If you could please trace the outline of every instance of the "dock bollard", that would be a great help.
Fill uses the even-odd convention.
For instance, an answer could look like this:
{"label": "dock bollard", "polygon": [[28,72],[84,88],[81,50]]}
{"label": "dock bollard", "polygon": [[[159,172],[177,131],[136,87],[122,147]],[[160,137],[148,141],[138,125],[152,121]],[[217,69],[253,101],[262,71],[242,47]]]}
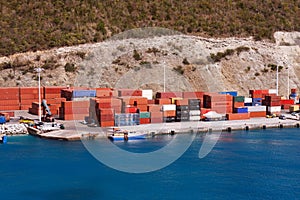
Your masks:
{"label": "dock bollard", "polygon": [[171,135],[174,135],[175,133],[174,129],[173,131],[172,129],[170,132]]}
{"label": "dock bollard", "polygon": [[281,130],[283,128],[283,124],[280,124],[279,127]]}
{"label": "dock bollard", "polygon": [[230,128],[229,126],[227,129],[227,132],[231,132],[232,130],[231,126]]}
{"label": "dock bollard", "polygon": [[263,124],[262,129],[266,129],[266,125],[264,125]]}

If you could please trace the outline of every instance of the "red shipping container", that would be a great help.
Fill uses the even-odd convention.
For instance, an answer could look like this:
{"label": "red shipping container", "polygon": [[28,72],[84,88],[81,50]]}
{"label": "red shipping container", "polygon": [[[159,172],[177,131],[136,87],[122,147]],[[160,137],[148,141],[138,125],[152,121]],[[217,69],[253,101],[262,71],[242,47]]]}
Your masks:
{"label": "red shipping container", "polygon": [[151,118],[150,122],[153,123],[162,123],[163,122],[163,118]]}
{"label": "red shipping container", "polygon": [[183,98],[190,98],[195,99],[201,97],[199,98],[203,98],[204,92],[194,91],[196,92],[183,92],[182,95]]}
{"label": "red shipping container", "polygon": [[[163,118],[163,112],[159,111],[155,111],[157,112],[150,112],[151,119],[152,118]],[[176,113],[175,112],[175,114],[176,114]]]}
{"label": "red shipping container", "polygon": [[153,98],[152,100],[148,100],[147,103],[148,104],[155,104],[155,100]]}
{"label": "red shipping container", "polygon": [[262,111],[258,112],[249,112],[250,118],[267,117],[266,116],[266,111]]}
{"label": "red shipping container", "polygon": [[13,105],[14,106],[19,105],[19,100],[0,100],[0,105]]}
{"label": "red shipping container", "polygon": [[15,112],[13,111],[9,111],[7,112],[0,112],[5,115],[7,115],[5,114],[9,115],[10,119],[11,118],[15,116]]}
{"label": "red shipping container", "polygon": [[113,96],[113,92],[111,88],[95,88],[96,92],[96,96],[99,97],[111,97]]}
{"label": "red shipping container", "polygon": [[61,98],[61,94],[59,93],[55,94],[51,94],[47,93],[49,94],[45,94],[44,98],[47,99]]}
{"label": "red shipping container", "polygon": [[231,113],[233,112],[233,110],[232,106],[216,106],[212,108],[211,109],[211,110],[216,112],[220,114]]}
{"label": "red shipping container", "polygon": [[148,106],[147,111],[151,112],[156,111],[158,112],[161,111],[162,106],[160,105],[148,105],[147,108]]}
{"label": "red shipping container", "polygon": [[140,124],[149,124],[151,121],[151,119],[149,118],[141,118],[140,120]]}
{"label": "red shipping container", "polygon": [[224,107],[232,106],[231,107],[233,106],[233,102],[231,101],[225,101],[221,102],[206,102],[206,106],[209,108],[219,107],[223,106]]}
{"label": "red shipping container", "polygon": [[263,95],[261,94],[253,94],[252,93],[251,98],[263,98]]}
{"label": "red shipping container", "polygon": [[125,113],[137,113],[138,109],[137,107],[125,107]]}
{"label": "red shipping container", "polygon": [[99,121],[101,122],[110,121],[114,121],[114,115],[102,115],[99,117]]}
{"label": "red shipping container", "polygon": [[20,110],[28,110],[31,106],[31,104],[23,104],[20,106]]}
{"label": "red shipping container", "polygon": [[155,103],[161,105],[171,104],[171,99],[167,98],[163,98],[159,99],[157,99],[156,98]]}
{"label": "red shipping container", "polygon": [[114,126],[114,121],[106,121],[104,122],[100,122],[100,126],[103,127],[110,127]]}
{"label": "red shipping container", "polygon": [[66,87],[58,86],[46,86],[42,89],[44,90],[44,94],[58,94],[60,95],[62,89],[66,89]]}
{"label": "red shipping container", "polygon": [[181,100],[175,100],[175,103],[177,106],[188,105],[188,99],[185,99]]}
{"label": "red shipping container", "polygon": [[203,100],[205,102],[216,102],[229,101],[233,101],[233,96],[224,94],[215,94],[213,95],[204,95]]}
{"label": "red shipping container", "polygon": [[182,92],[157,92],[156,94],[156,98],[162,99],[165,98],[169,98],[182,97]]}
{"label": "red shipping container", "polygon": [[[0,111],[5,111],[16,110],[20,110],[20,106],[7,106],[3,105],[5,106],[0,106]],[[25,109],[26,110],[29,108]]]}
{"label": "red shipping container", "polygon": [[234,102],[233,105],[234,108],[243,107],[244,107],[244,102]]}
{"label": "red shipping container", "polygon": [[169,111],[164,111],[163,114],[164,117],[175,117],[176,115],[176,111],[174,110],[167,110]]}
{"label": "red shipping container", "polygon": [[250,117],[249,113],[228,113],[227,115],[226,113],[226,118],[229,120],[243,120],[250,119]]}
{"label": "red shipping container", "polygon": [[128,96],[142,96],[142,90],[126,89],[119,89],[118,91],[118,95],[119,97]]}
{"label": "red shipping container", "polygon": [[99,111],[100,115],[114,115],[114,109],[100,109],[100,111],[99,109],[100,113]]}
{"label": "red shipping container", "polygon": [[294,100],[292,99],[288,99],[284,100],[280,100],[280,104],[283,105],[293,105],[294,104]]}
{"label": "red shipping container", "polygon": [[137,108],[138,108],[140,112],[147,112],[148,110],[148,106],[146,105],[138,105]]}

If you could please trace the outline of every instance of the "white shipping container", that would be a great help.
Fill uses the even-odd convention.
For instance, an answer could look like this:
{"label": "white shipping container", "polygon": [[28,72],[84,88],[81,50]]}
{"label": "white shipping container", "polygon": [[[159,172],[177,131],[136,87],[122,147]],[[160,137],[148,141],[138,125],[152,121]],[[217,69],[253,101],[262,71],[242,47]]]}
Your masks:
{"label": "white shipping container", "polygon": [[167,105],[163,105],[162,108],[163,111],[176,110],[176,105],[174,104],[165,104]]}
{"label": "white shipping container", "polygon": [[153,91],[151,90],[142,90],[142,97],[144,97],[148,99],[148,100],[152,100],[153,98]]}
{"label": "white shipping container", "polygon": [[275,89],[269,89],[269,94],[277,94],[277,90]]}
{"label": "white shipping container", "polygon": [[271,106],[273,107],[269,106],[268,107],[268,112],[272,113],[275,112],[281,112],[281,106]]}
{"label": "white shipping container", "polygon": [[189,120],[192,121],[200,121],[201,117],[199,116],[190,116]]}
{"label": "white shipping container", "polygon": [[266,106],[247,106],[248,110],[248,112],[259,112],[266,111],[267,107],[266,109]]}
{"label": "white shipping container", "polygon": [[189,110],[189,115],[192,116],[200,116],[201,112],[200,110],[191,110],[190,112]]}
{"label": "white shipping container", "polygon": [[252,103],[252,98],[249,98],[245,97],[244,102],[245,103]]}

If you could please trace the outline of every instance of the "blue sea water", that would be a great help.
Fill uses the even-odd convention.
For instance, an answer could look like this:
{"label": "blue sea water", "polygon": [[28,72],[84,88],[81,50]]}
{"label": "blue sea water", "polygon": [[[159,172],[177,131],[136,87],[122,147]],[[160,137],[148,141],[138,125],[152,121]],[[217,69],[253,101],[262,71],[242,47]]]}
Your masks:
{"label": "blue sea water", "polygon": [[[222,134],[213,150],[204,159],[199,159],[198,154],[205,135],[197,135],[194,141],[187,151],[180,158],[170,165],[157,171],[141,174],[134,174],[117,171],[106,166],[94,158],[85,148],[81,141],[73,142],[47,140],[29,136],[8,137],[8,143],[0,145],[0,191],[1,199],[6,200],[20,199],[25,200],[75,200],[82,199],[86,200],[101,199],[233,199],[300,199],[300,131],[296,129],[274,129],[262,130],[240,131]],[[138,142],[116,143],[120,148],[139,153],[156,150],[165,145],[173,139],[170,135]]]}

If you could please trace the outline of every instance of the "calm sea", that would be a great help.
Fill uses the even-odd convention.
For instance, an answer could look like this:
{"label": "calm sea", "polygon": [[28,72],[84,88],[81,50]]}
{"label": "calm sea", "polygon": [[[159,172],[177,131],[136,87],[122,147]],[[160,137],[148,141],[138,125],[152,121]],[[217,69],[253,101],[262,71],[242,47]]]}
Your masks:
{"label": "calm sea", "polygon": [[[170,165],[158,171],[142,174],[133,174],[117,171],[104,165],[91,156],[80,141],[70,142],[47,140],[30,136],[10,137],[7,145],[0,144],[0,195],[3,200],[23,199],[40,200],[73,200],[82,199],[86,200],[101,199],[222,199],[300,199],[300,129],[267,129],[269,130],[246,131],[223,133],[212,151],[203,159],[198,159],[198,153],[204,138],[204,135],[198,135],[188,150],[180,158]],[[119,148],[137,152],[145,152],[158,149],[172,140],[170,135],[133,143],[118,143]]]}

